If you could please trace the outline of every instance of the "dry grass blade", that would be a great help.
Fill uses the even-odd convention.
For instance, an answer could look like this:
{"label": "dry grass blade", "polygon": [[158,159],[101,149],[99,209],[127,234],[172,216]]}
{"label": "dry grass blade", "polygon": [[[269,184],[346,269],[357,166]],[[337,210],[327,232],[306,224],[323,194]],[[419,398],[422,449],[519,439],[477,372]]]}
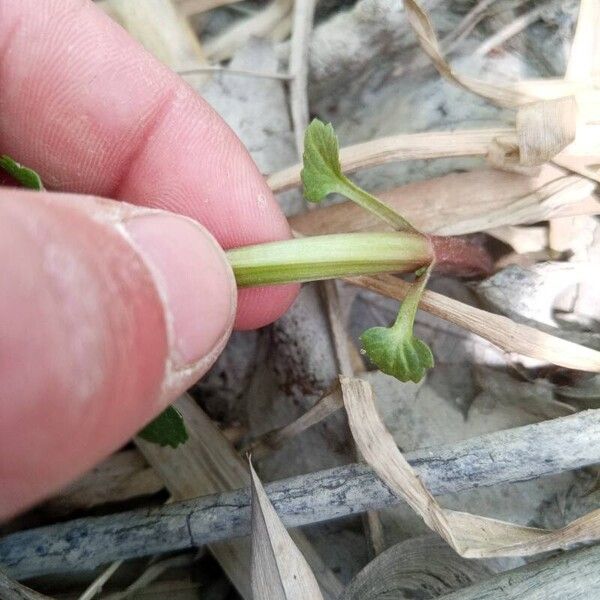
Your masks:
{"label": "dry grass blade", "polygon": [[52,600],[48,597],[38,593],[31,589],[11,579],[0,570],[0,598],[3,600]]}
{"label": "dry grass blade", "polygon": [[288,16],[292,9],[292,0],[273,0],[270,4],[253,15],[233,25],[218,36],[204,43],[204,50],[208,59],[214,62],[219,62],[228,59],[252,37],[265,37],[270,33]]}
{"label": "dry grass blade", "polygon": [[548,7],[537,7],[523,14],[516,18],[507,25],[486,40],[479,46],[475,52],[476,55],[483,56],[489,52],[500,46],[535,22],[542,16]]}
{"label": "dry grass blade", "polygon": [[445,223],[436,228],[435,234],[444,235],[458,235],[489,230],[501,226],[532,223],[545,220],[553,216],[560,216],[564,213],[581,211],[585,213],[589,208],[592,212],[600,213],[600,203],[594,201],[591,195],[595,188],[594,184],[577,176],[566,176],[550,182],[535,190],[517,199],[507,206],[501,206],[495,209],[490,205],[488,213],[468,215],[466,210],[462,217],[455,215],[455,222]]}
{"label": "dry grass blade", "polygon": [[416,34],[423,50],[430,58],[440,74],[451,81],[470,91],[491,101],[500,106],[512,108],[531,101],[535,99],[521,92],[502,86],[490,84],[486,82],[462,75],[454,71],[446,61],[442,55],[436,35],[426,13],[415,0],[404,0],[404,5],[407,12],[408,19]]}
{"label": "dry grass blade", "polygon": [[[459,131],[445,131],[395,135],[341,148],[339,156],[343,171],[349,173],[359,169],[397,161],[451,157],[476,156],[486,156],[495,138],[511,134],[516,130],[504,128],[492,128],[490,129],[474,129]],[[297,164],[272,174],[267,179],[269,185],[274,192],[280,192],[300,185],[301,164]]]}
{"label": "dry grass blade", "polygon": [[315,425],[344,406],[339,385],[334,390],[325,395],[314,404],[311,408],[294,421],[283,427],[268,432],[262,435],[251,443],[245,450],[252,453],[254,459],[261,459],[272,451],[279,449],[286,441],[295,437],[307,429]]}
{"label": "dry grass blade", "polygon": [[279,518],[250,462],[252,498],[252,591],[254,600],[323,600],[318,584],[307,562],[296,546]]}
{"label": "dry grass blade", "polygon": [[187,567],[191,565],[193,561],[193,556],[189,555],[175,556],[150,564],[136,580],[128,586],[125,590],[104,596],[104,600],[123,600],[139,593],[150,585],[160,576],[169,569],[177,567]]}
{"label": "dry grass blade", "polygon": [[223,6],[224,6],[238,2],[241,0],[175,0],[179,10],[187,16],[197,14]]}
{"label": "dry grass blade", "polygon": [[439,534],[459,555],[470,558],[480,558],[498,556],[527,556],[600,539],[600,509],[592,512],[560,529],[553,531],[528,527],[442,508],[422,482],[398,449],[393,438],[377,413],[371,388],[367,382],[357,379],[341,378],[343,398],[353,436],[366,461],[393,492],[406,501],[433,531]]}
{"label": "dry grass blade", "polygon": [[102,592],[104,586],[121,565],[123,561],[118,560],[114,562],[99,575],[86,589],[79,597],[78,600],[90,600]]}
{"label": "dry grass blade", "polygon": [[576,132],[576,118],[577,108],[574,95],[552,100],[542,100],[530,103],[518,108],[516,121],[519,156],[519,165],[534,166],[540,165],[560,152],[568,145],[575,140]]}
{"label": "dry grass blade", "polygon": [[[462,327],[486,339],[505,351],[519,354],[545,361],[563,367],[593,372],[600,372],[600,352],[592,349],[548,334],[529,326],[520,324],[508,318],[473,307],[438,293],[427,290],[423,293],[419,308]],[[388,275],[364,276],[346,279],[351,283],[401,301],[411,285],[396,277]]]}
{"label": "dry grass blade", "polygon": [[[176,9],[171,0],[144,0],[144,2],[132,2],[128,0],[107,0],[101,4],[114,19],[118,21],[123,27],[155,56],[175,71],[200,68],[206,65],[204,52],[192,28],[187,21]],[[209,75],[205,74],[197,74],[191,82],[198,88],[208,79]]]}

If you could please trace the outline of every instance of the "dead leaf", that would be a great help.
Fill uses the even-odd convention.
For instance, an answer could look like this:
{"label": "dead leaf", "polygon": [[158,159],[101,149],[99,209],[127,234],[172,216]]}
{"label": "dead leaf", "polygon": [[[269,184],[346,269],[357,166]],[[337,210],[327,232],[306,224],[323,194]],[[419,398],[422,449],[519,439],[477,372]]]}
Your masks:
{"label": "dead leaf", "polygon": [[600,539],[600,510],[594,511],[557,530],[550,530],[528,527],[471,514],[449,510],[441,507],[402,455],[378,414],[370,385],[361,379],[340,378],[344,401],[353,437],[364,458],[391,490],[407,502],[432,530],[439,534],[460,555],[469,558],[481,558],[499,556],[527,556]]}
{"label": "dead leaf", "polygon": [[250,461],[252,499],[252,564],[251,568],[252,590],[254,600],[323,600],[318,584],[307,562],[296,546],[279,518],[264,489]]}

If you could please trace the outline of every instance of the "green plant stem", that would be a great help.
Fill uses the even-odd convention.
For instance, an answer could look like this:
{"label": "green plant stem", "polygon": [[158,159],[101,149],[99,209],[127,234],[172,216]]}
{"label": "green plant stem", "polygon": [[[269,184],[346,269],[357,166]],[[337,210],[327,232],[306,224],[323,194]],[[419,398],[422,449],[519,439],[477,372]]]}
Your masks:
{"label": "green plant stem", "polygon": [[393,327],[406,333],[412,334],[415,318],[420,300],[433,268],[433,264],[429,264],[424,273],[420,274],[410,287],[408,293],[402,301],[396,320]]}
{"label": "green plant stem", "polygon": [[227,256],[235,275],[238,287],[245,287],[272,284],[313,281],[348,276],[392,272],[411,272],[431,264],[434,258],[433,249],[429,238],[421,234],[403,231],[379,233],[347,233],[308,237],[243,247],[229,250]]}
{"label": "green plant stem", "polygon": [[344,181],[339,183],[339,188],[338,192],[353,201],[364,209],[369,211],[385,222],[396,230],[418,233],[418,231],[405,219],[392,208],[374,196],[359,187],[346,177],[342,176]]}

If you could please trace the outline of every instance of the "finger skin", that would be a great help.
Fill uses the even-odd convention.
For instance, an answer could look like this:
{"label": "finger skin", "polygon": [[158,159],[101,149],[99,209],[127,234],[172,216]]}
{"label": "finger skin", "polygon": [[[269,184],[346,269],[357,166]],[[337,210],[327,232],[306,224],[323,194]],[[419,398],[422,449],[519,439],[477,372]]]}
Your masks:
{"label": "finger skin", "polygon": [[[119,198],[137,204],[174,211],[195,218],[205,225],[225,248],[287,238],[291,231],[265,182],[241,142],[210,107],[185,82],[152,57],[119,26],[88,0],[0,0],[0,150],[38,171],[49,188]],[[288,308],[297,293],[297,286],[275,286],[266,293],[247,291],[240,298],[237,327],[254,328],[272,321]]]}
{"label": "finger skin", "polygon": [[[180,369],[172,367],[175,344],[170,340],[164,299],[148,265],[125,235],[103,217],[104,208],[90,199],[50,198],[50,194],[1,190],[0,201],[0,377],[0,521],[49,494],[89,468],[128,439],[207,370],[224,345],[233,324],[235,301],[231,303],[222,339],[215,344],[214,351],[198,362]],[[216,291],[223,304],[235,288],[229,269],[227,287]]]}

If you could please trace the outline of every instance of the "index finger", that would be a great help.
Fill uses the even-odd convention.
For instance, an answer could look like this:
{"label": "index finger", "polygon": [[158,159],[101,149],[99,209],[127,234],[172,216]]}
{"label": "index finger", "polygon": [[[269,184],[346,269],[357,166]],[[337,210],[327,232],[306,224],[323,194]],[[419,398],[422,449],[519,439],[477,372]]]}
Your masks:
{"label": "index finger", "polygon": [[[88,0],[0,0],[0,150],[38,171],[49,188],[105,196],[180,213],[201,221],[225,248],[290,237],[289,226],[260,173],[238,138],[210,107],[186,83],[150,55],[121,28]],[[260,326],[276,318],[290,305],[297,288],[282,286],[265,290],[243,290],[240,296],[237,324],[243,328]]]}

